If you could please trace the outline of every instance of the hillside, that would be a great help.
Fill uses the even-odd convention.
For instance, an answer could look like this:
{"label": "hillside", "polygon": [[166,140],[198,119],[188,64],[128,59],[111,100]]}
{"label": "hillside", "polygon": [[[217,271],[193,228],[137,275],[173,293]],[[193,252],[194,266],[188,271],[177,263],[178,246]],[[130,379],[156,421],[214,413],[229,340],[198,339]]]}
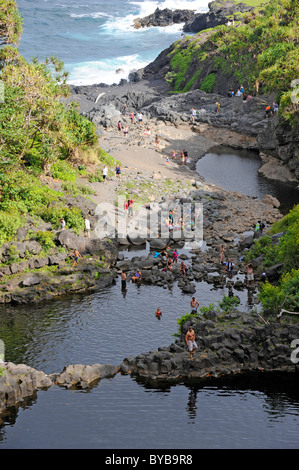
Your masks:
{"label": "hillside", "polygon": [[294,102],[294,81],[299,77],[298,44],[298,2],[291,0],[276,0],[263,7],[240,15],[242,20],[232,25],[220,25],[215,28],[202,31],[192,36],[187,36],[173,44],[166,50],[162,52],[156,60],[144,69],[143,78],[150,77],[154,74],[162,78],[169,84],[170,90],[175,93],[181,93],[197,89],[210,93],[218,93],[225,96],[230,89],[237,90],[242,84],[250,95],[261,95],[275,92],[281,105],[280,112],[294,125],[298,125],[298,104]]}

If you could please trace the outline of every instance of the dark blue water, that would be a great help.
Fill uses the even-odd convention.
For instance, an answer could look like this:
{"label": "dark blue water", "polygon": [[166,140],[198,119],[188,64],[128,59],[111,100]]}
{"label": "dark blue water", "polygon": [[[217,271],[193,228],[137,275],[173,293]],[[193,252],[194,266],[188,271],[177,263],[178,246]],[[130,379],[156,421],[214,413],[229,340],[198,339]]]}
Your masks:
{"label": "dark blue water", "polygon": [[[185,8],[200,11],[207,11],[208,0],[185,0],[178,2],[174,0],[153,1],[145,0],[134,1],[124,0],[56,0],[52,2],[45,0],[18,0],[17,3],[24,21],[20,50],[27,60],[37,56],[42,60],[53,55],[61,59],[65,63],[65,67],[69,74],[69,84],[119,83],[121,78],[127,78],[130,71],[140,69],[155,59],[159,53],[181,37],[182,31],[182,25],[175,25],[164,28],[149,28],[137,30],[133,28],[133,20],[138,17],[143,17],[154,12],[155,8]],[[115,73],[117,69],[121,69],[119,73]]]}

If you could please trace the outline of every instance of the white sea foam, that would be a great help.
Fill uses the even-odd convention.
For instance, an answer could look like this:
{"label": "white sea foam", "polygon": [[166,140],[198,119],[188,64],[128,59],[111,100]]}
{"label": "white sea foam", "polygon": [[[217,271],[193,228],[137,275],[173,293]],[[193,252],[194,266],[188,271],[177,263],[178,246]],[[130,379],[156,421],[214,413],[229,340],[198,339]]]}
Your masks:
{"label": "white sea foam", "polygon": [[201,12],[208,11],[208,4],[210,0],[163,0],[161,1],[147,1],[141,2],[135,1],[129,2],[133,5],[137,5],[140,10],[138,15],[141,17],[147,16],[151,14],[158,8],[162,10],[166,8],[173,10],[180,9],[180,10],[184,9],[193,10],[198,13]]}
{"label": "white sea foam", "polygon": [[95,12],[93,13],[78,14],[72,13],[71,12],[70,17],[75,18],[91,18],[95,19],[103,17],[103,18],[108,17],[106,18],[111,18],[111,15],[105,14],[107,13],[99,12]]}
{"label": "white sea foam", "polygon": [[143,61],[137,53],[133,55],[120,57],[112,59],[107,59],[99,61],[95,61],[83,62],[72,65],[70,64],[65,64],[66,71],[69,71],[69,76],[68,83],[74,85],[88,85],[100,83],[105,83],[109,85],[117,83],[122,79],[127,79],[130,72],[137,70],[146,66],[148,62]]}
{"label": "white sea foam", "polygon": [[[186,9],[193,10],[197,13],[208,11],[208,0],[184,0],[179,2],[176,0],[165,0],[161,1],[147,1],[143,2],[133,1],[129,3],[136,6],[138,10],[138,14],[130,14],[126,16],[110,18],[103,26],[103,28],[110,32],[116,32],[119,34],[131,32],[136,32],[136,33],[144,31],[144,28],[136,29],[134,27],[134,20],[138,17],[145,17],[155,12],[156,8],[163,9],[168,8],[173,10],[178,9]],[[157,29],[161,32],[163,28],[163,33],[172,33],[182,29],[182,24],[177,24]]]}

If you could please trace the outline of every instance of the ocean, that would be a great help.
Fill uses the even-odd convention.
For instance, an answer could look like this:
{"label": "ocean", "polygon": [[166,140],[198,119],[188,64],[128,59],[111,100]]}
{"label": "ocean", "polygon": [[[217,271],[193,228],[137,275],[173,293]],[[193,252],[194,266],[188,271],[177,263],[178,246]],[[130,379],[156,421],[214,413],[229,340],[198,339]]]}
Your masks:
{"label": "ocean", "polygon": [[161,52],[181,37],[183,24],[178,24],[166,27],[152,27],[138,30],[133,27],[133,20],[138,17],[144,17],[154,12],[156,8],[185,9],[192,9],[199,13],[207,12],[209,0],[173,0],[155,1],[141,0],[137,1],[123,0],[53,0],[18,0],[17,3],[23,19],[23,32],[19,47],[20,52],[28,61],[35,57],[41,60],[54,55],[63,61],[66,69],[69,73],[68,83],[76,85],[88,85],[102,83],[110,84],[117,83],[123,78],[127,79],[130,72],[142,68],[154,60]]}

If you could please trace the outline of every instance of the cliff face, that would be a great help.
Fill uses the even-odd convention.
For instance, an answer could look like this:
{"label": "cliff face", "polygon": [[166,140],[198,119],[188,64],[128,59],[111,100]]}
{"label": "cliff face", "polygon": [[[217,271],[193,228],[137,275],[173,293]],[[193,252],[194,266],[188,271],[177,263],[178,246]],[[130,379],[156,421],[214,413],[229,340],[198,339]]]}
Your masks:
{"label": "cliff face", "polygon": [[236,3],[233,1],[218,0],[220,1],[214,1],[209,3],[209,12],[202,14],[198,14],[193,20],[186,23],[183,29],[186,32],[191,32],[196,33],[209,28],[213,28],[219,25],[225,24],[236,20],[240,18],[240,13],[248,12],[254,9],[254,7],[246,5],[245,3]]}

